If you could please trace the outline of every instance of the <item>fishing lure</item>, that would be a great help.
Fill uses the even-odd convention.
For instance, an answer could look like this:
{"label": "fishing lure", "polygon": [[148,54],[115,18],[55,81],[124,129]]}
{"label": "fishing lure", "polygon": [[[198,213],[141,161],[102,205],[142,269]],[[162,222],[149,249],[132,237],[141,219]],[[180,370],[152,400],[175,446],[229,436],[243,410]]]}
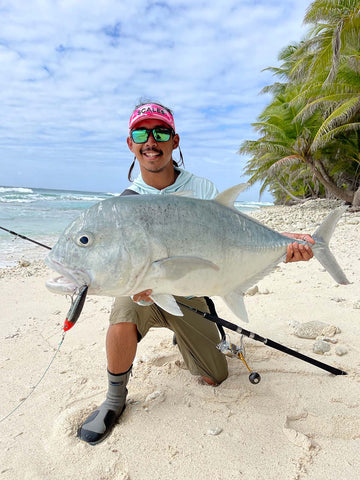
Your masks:
{"label": "fishing lure", "polygon": [[80,288],[77,296],[73,302],[72,300],[72,304],[67,314],[63,327],[64,332],[66,332],[74,326],[78,319],[82,311],[85,301],[88,289],[88,285],[85,285]]}

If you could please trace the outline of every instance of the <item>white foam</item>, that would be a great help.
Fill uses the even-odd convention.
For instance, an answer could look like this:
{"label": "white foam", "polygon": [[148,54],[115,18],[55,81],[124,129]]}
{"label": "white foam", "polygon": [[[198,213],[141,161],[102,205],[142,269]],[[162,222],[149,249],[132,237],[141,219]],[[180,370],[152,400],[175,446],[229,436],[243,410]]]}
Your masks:
{"label": "white foam", "polygon": [[29,188],[21,187],[0,187],[0,193],[12,192],[23,193],[33,193],[33,190]]}

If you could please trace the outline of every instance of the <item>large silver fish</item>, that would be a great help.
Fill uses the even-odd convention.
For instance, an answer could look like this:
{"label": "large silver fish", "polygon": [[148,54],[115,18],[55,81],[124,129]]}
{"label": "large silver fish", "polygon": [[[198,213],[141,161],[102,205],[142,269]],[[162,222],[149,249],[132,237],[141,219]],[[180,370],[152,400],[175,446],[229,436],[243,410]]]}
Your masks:
{"label": "large silver fish", "polygon": [[[243,299],[244,292],[273,269],[286,255],[287,246],[295,241],[278,233],[235,209],[233,203],[245,185],[238,185],[225,191],[212,200],[204,200],[174,195],[146,195],[120,196],[105,200],[87,209],[69,225],[47,257],[46,264],[63,276],[47,282],[47,287],[55,293],[71,293],[77,288],[87,284],[89,294],[111,296],[129,296],[147,289],[152,289],[152,300],[165,310],[175,315],[183,315],[172,295],[189,296],[219,296],[240,319],[248,321]],[[349,282],[328,247],[329,240],[338,221],[346,207],[340,207],[329,215],[313,235],[316,242],[312,248],[315,256],[338,283],[345,284]]]}

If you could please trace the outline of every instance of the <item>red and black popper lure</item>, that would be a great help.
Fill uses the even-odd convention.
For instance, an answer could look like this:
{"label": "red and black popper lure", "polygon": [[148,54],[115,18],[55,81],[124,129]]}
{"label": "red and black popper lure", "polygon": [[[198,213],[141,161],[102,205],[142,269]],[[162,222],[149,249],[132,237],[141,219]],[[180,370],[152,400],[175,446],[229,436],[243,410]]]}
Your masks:
{"label": "red and black popper lure", "polygon": [[80,288],[77,296],[73,302],[68,312],[62,329],[66,332],[74,326],[78,319],[82,311],[85,301],[88,289],[88,285],[85,285]]}

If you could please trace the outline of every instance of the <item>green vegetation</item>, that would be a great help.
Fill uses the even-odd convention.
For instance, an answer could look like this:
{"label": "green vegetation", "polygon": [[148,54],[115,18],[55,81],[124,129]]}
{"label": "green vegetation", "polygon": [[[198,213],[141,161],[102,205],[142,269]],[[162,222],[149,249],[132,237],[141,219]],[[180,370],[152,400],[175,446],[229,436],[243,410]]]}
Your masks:
{"label": "green vegetation", "polygon": [[249,183],[262,182],[261,193],[267,188],[272,192],[276,203],[297,202],[310,198],[326,197],[337,198],[360,208],[360,0],[314,0],[308,8],[303,22],[311,26],[306,38],[297,44],[286,47],[279,54],[280,68],[269,68],[279,80],[262,91],[271,94],[272,99],[253,125],[260,137],[256,140],[246,140],[242,144],[238,153],[251,156],[246,165],[244,173],[250,176]]}

